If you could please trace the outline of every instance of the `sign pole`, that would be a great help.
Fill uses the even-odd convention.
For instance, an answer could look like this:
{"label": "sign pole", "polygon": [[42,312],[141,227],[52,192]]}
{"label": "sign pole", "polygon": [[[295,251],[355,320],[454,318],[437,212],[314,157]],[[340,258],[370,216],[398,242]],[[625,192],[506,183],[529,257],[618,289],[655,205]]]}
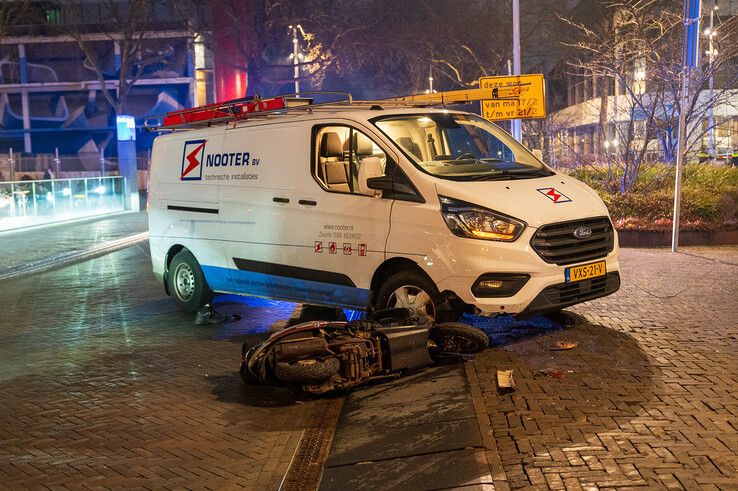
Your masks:
{"label": "sign pole", "polygon": [[294,74],[293,73],[295,95],[299,97],[300,89],[299,75],[300,70],[299,65],[299,43],[297,35],[297,29],[300,28],[300,25],[294,26],[291,25],[289,26],[292,31],[292,36],[293,50],[292,54]]}
{"label": "sign pole", "polygon": [[[507,73],[510,77],[512,74],[512,62],[509,58],[507,61]],[[511,120],[510,123],[510,133],[513,134],[515,133],[515,127],[514,121],[516,120]]]}
{"label": "sign pole", "polygon": [[681,85],[680,112],[678,134],[676,172],[673,217],[672,244],[672,252],[677,252],[679,237],[680,209],[682,181],[685,145],[684,139],[686,131],[686,112],[684,109],[687,103],[687,98],[689,79],[689,67],[683,67],[681,76],[682,80]]}
{"label": "sign pole", "polygon": [[[521,73],[520,21],[520,0],[513,0],[513,71],[514,75],[520,75]],[[522,136],[521,119],[512,119],[512,135],[518,142],[522,142]]]}
{"label": "sign pole", "polygon": [[677,252],[679,239],[680,213],[682,178],[684,162],[684,154],[686,150],[686,109],[688,102],[689,78],[691,68],[695,68],[699,59],[699,23],[701,7],[701,0],[685,0],[684,13],[684,24],[681,83],[680,106],[675,184],[672,239],[672,252]]}

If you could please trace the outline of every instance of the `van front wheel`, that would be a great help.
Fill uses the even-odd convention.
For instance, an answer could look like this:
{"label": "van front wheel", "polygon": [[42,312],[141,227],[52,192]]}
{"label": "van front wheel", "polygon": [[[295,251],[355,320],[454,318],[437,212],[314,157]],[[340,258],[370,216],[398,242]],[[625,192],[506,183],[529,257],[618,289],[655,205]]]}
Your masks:
{"label": "van front wheel", "polygon": [[443,300],[441,295],[431,280],[419,272],[411,270],[407,270],[396,273],[388,278],[379,288],[376,295],[375,309],[400,308],[406,308],[411,310],[413,316],[428,316],[439,322],[439,317],[445,320],[451,320],[457,315],[441,307]]}
{"label": "van front wheel", "polygon": [[211,300],[212,296],[212,292],[208,286],[201,268],[199,264],[190,251],[183,249],[175,255],[170,265],[167,280],[168,289],[171,295],[180,308],[186,311],[194,311],[199,309]]}

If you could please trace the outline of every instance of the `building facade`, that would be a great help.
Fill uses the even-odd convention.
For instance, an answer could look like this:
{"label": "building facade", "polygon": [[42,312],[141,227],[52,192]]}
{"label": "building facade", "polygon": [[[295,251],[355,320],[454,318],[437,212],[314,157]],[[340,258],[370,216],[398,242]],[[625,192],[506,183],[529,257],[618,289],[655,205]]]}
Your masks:
{"label": "building facade", "polygon": [[[124,64],[122,26],[105,21],[110,2],[85,2],[82,16],[67,13],[65,3],[34,4],[35,21],[27,25],[13,25],[0,41],[0,152],[4,165],[10,157],[16,161],[15,170],[39,170],[58,155],[63,156],[65,170],[100,170],[102,161],[116,158],[116,109],[104,94],[105,89],[116,99],[121,69]],[[128,55],[134,58],[127,71],[133,83],[125,107],[125,114],[135,117],[137,154],[144,159],[155,135],[142,128],[145,118],[212,101],[212,72],[209,52],[185,19],[178,19],[170,12],[162,11],[147,21],[136,42],[136,51]]]}

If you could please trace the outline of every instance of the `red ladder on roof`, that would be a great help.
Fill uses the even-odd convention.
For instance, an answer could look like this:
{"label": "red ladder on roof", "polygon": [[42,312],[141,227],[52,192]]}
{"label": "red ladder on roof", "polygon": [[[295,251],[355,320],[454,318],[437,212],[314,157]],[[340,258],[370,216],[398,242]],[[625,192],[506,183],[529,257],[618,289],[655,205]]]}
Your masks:
{"label": "red ladder on roof", "polygon": [[[256,97],[238,99],[170,112],[165,115],[161,127],[172,127],[201,122],[215,121],[224,118],[240,119],[246,117],[250,114],[267,111],[273,111],[287,108],[289,102],[287,97],[279,97],[264,99]],[[304,103],[309,103],[307,98]]]}

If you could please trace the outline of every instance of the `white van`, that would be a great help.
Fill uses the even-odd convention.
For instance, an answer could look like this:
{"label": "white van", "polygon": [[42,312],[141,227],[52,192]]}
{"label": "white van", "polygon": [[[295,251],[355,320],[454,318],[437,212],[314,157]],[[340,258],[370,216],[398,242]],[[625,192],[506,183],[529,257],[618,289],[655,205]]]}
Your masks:
{"label": "white van", "polygon": [[318,305],[357,308],[407,307],[432,316],[453,317],[466,310],[484,314],[529,314],[549,312],[615,292],[620,286],[617,237],[604,203],[592,189],[572,178],[552,170],[497,126],[471,113],[439,109],[356,103],[326,106],[170,133],[157,137],[153,149],[149,194],[150,247],[154,273],[181,308],[194,311],[208,301],[213,293],[235,293]]}

